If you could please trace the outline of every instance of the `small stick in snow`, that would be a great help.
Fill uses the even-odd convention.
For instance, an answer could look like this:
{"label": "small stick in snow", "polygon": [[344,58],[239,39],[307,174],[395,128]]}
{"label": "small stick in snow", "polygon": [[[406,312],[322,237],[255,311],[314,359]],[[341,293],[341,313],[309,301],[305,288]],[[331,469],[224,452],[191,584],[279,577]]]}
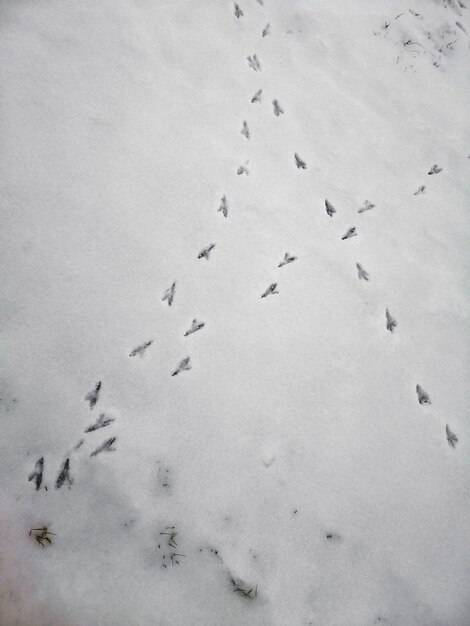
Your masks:
{"label": "small stick in snow", "polygon": [[250,138],[250,133],[247,122],[245,120],[243,123],[242,131],[241,129],[241,134],[249,140]]}
{"label": "small stick in snow", "polygon": [[116,449],[112,447],[112,446],[116,440],[116,437],[112,437],[108,439],[107,439],[104,443],[93,451],[90,455],[90,457],[97,456],[99,453],[104,452],[109,452],[116,451]]}
{"label": "small stick in snow", "polygon": [[239,5],[235,3],[234,6],[234,12],[235,16],[239,19],[240,17],[244,15],[244,14]]}
{"label": "small stick in snow", "polygon": [[238,175],[245,174],[248,176],[249,175],[249,171],[246,166],[248,164],[248,160],[244,166],[242,165],[238,168],[237,173]]}
{"label": "small stick in snow", "polygon": [[450,429],[448,425],[446,425],[446,434],[447,440],[449,444],[452,448],[455,448],[457,441],[458,443],[458,438]]}
{"label": "small stick in snow", "polygon": [[353,228],[349,228],[347,232],[345,233],[341,239],[344,240],[345,240],[354,236],[357,236],[356,227],[351,227]]}
{"label": "small stick in snow", "polygon": [[431,175],[436,174],[441,172],[443,168],[438,167],[438,165],[436,164],[432,166],[428,172],[428,175]]}
{"label": "small stick in snow", "polygon": [[295,160],[295,162],[298,169],[306,169],[307,167],[306,162],[301,159],[297,153],[294,154]]}
{"label": "small stick in snow", "polygon": [[205,322],[199,322],[195,319],[193,319],[191,328],[189,329],[185,332],[184,336],[187,336],[201,329],[205,326]]}
{"label": "small stick in snow", "polygon": [[178,374],[183,371],[187,371],[192,369],[192,367],[190,363],[190,357],[185,357],[179,364],[172,374],[172,376],[176,376]]}
{"label": "small stick in snow", "polygon": [[67,458],[64,463],[58,476],[56,482],[56,489],[61,488],[66,481],[68,483],[69,487],[73,484],[73,480],[70,475],[70,460]]}
{"label": "small stick in snow", "polygon": [[261,298],[264,298],[272,294],[278,294],[280,293],[276,290],[277,288],[277,283],[272,283],[265,291],[261,296]]}
{"label": "small stick in snow", "polygon": [[153,340],[149,340],[149,341],[143,343],[134,349],[130,352],[129,357],[133,357],[137,355],[141,357],[143,356],[145,351],[153,342]]}
{"label": "small stick in snow", "polygon": [[419,187],[418,190],[413,193],[414,196],[418,195],[422,193],[425,193],[425,186],[423,185]]}
{"label": "small stick in snow", "polygon": [[297,260],[297,257],[289,254],[290,253],[286,252],[284,258],[279,264],[278,266],[279,268],[284,266],[285,265],[294,261]]}
{"label": "small stick in snow", "polygon": [[262,37],[264,37],[270,34],[270,25],[268,22],[264,28],[262,32]]}
{"label": "small stick in snow", "polygon": [[364,203],[363,207],[361,207],[358,211],[358,213],[361,213],[372,209],[375,208],[375,204],[373,204],[367,200]]}
{"label": "small stick in snow", "polygon": [[429,396],[419,384],[416,387],[416,391],[418,396],[418,400],[421,405],[424,404],[431,404],[430,398]]}
{"label": "small stick in snow", "polygon": [[249,56],[247,58],[249,66],[250,67],[255,71],[262,71],[261,66],[256,54],[254,54],[253,57]]}
{"label": "small stick in snow", "polygon": [[211,244],[205,248],[199,253],[197,258],[199,259],[206,258],[206,260],[209,260],[209,257],[210,253],[215,246],[217,244]]}
{"label": "small stick in snow", "polygon": [[44,464],[44,459],[42,456],[36,463],[33,472],[30,473],[28,477],[28,481],[35,481],[36,490],[39,490],[42,483],[43,478]]}
{"label": "small stick in snow", "polygon": [[358,277],[359,279],[363,279],[367,281],[369,280],[369,275],[358,262],[356,265],[358,272]]}
{"label": "small stick in snow", "polygon": [[281,107],[277,99],[274,99],[272,102],[274,114],[279,117],[282,114],[284,114],[284,110]]}
{"label": "small stick in snow", "polygon": [[396,321],[391,315],[388,309],[387,307],[386,312],[386,329],[393,333],[395,328],[397,327],[397,323]]}
{"label": "small stick in snow", "polygon": [[112,423],[115,419],[116,418],[106,416],[105,413],[101,413],[98,418],[96,422],[85,429],[84,432],[87,433],[94,432],[94,431],[107,426]]}
{"label": "small stick in snow", "polygon": [[251,101],[251,103],[259,102],[261,101],[262,89],[259,89],[252,98]]}
{"label": "small stick in snow", "polygon": [[93,391],[90,392],[86,395],[84,399],[89,402],[90,408],[91,409],[93,409],[97,402],[99,398],[101,386],[102,384],[100,380],[96,385]]}
{"label": "small stick in snow", "polygon": [[221,202],[219,208],[218,207],[218,212],[223,212],[221,213],[225,216],[223,217],[227,217],[228,213],[228,205],[227,200],[225,195],[221,198]]}
{"label": "small stick in snow", "polygon": [[175,294],[176,282],[172,282],[174,283],[165,291],[164,297],[163,295],[162,300],[163,301],[167,300],[168,302],[168,306],[171,306],[173,302]]}
{"label": "small stick in snow", "polygon": [[333,216],[333,214],[337,212],[336,210],[330,202],[326,199],[325,200],[325,206],[327,214],[331,217]]}

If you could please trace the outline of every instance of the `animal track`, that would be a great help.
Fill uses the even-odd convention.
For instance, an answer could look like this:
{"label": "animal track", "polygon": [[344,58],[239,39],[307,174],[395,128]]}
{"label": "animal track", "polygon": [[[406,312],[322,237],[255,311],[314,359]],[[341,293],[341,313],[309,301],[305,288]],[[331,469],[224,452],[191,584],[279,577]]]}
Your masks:
{"label": "animal track", "polygon": [[376,205],[366,200],[363,205],[358,211],[358,213],[362,213],[369,210],[373,209]]}
{"label": "animal track", "polygon": [[85,397],[85,401],[89,401],[90,409],[93,409],[97,402],[99,398],[101,388],[102,384],[100,380],[96,385],[93,391],[89,392]]}
{"label": "animal track", "polygon": [[416,391],[418,398],[418,400],[421,405],[424,404],[431,404],[430,398],[429,396],[419,384],[416,387]]}
{"label": "animal track", "polygon": [[252,57],[250,56],[247,57],[248,63],[250,68],[251,68],[255,71],[262,71],[261,69],[261,65],[258,58],[256,54],[255,53]]}
{"label": "animal track", "polygon": [[221,198],[221,202],[220,205],[218,209],[218,212],[223,212],[221,213],[225,216],[223,217],[227,217],[228,213],[228,203],[225,195]]}
{"label": "animal track", "polygon": [[206,260],[209,260],[210,252],[212,251],[216,244],[211,244],[205,248],[199,253],[197,259],[206,258]]}
{"label": "animal track", "polygon": [[261,102],[262,89],[259,89],[252,98],[250,103]]}
{"label": "animal track", "polygon": [[244,120],[243,125],[241,130],[241,134],[248,140],[250,139],[250,133],[247,122],[245,121]]}
{"label": "animal track", "polygon": [[446,437],[449,445],[454,449],[458,440],[457,436],[451,431],[448,425],[446,425]]}
{"label": "animal track", "polygon": [[239,5],[235,3],[234,6],[234,12],[235,16],[239,19],[240,17],[244,15],[244,14]]}
{"label": "animal track", "polygon": [[363,279],[367,281],[369,280],[369,275],[358,262],[356,265],[358,272],[358,277],[359,279]]}
{"label": "animal track", "polygon": [[177,368],[173,371],[172,376],[176,376],[177,375],[183,371],[188,371],[192,368],[190,360],[190,357],[187,357],[180,361],[180,362]]}
{"label": "animal track", "polygon": [[264,28],[262,32],[262,36],[263,38],[268,35],[270,34],[270,25],[268,22]]}
{"label": "animal track", "polygon": [[272,102],[274,115],[278,117],[282,114],[284,114],[284,111],[280,105],[277,99],[274,99]]}
{"label": "animal track", "polygon": [[196,319],[193,319],[191,328],[186,331],[184,335],[185,336],[187,336],[196,332],[201,329],[205,326],[205,322],[199,322],[198,323]]}
{"label": "animal track", "polygon": [[57,478],[56,483],[56,489],[60,489],[65,483],[68,483],[69,487],[73,484],[73,480],[70,474],[70,460],[71,459],[67,458],[64,463]]}
{"label": "animal track", "polygon": [[396,321],[391,315],[388,309],[387,307],[386,312],[386,329],[393,333],[395,328],[397,327],[397,323]]}
{"label": "animal track", "polygon": [[44,459],[42,456],[36,463],[32,473],[30,473],[28,477],[28,481],[34,480],[37,492],[40,488],[42,483],[43,478],[44,466]]}
{"label": "animal track", "polygon": [[98,418],[96,422],[85,429],[84,432],[87,433],[93,432],[97,430],[105,427],[112,423],[115,419],[116,418],[106,416],[105,413],[101,413]]}
{"label": "animal track", "polygon": [[432,166],[428,172],[428,175],[433,175],[441,172],[443,168],[441,168],[436,164]]}
{"label": "animal track", "polygon": [[356,227],[350,227],[347,232],[343,235],[341,239],[344,240],[345,240],[354,236],[357,236]]}
{"label": "animal track", "polygon": [[97,456],[99,453],[104,452],[111,452],[116,451],[116,449],[112,447],[117,438],[115,437],[111,437],[93,451],[90,455],[90,457]]}
{"label": "animal track", "polygon": [[326,199],[325,200],[325,206],[327,214],[331,217],[333,216],[333,214],[337,212],[336,210],[330,202]]}
{"label": "animal track", "polygon": [[153,340],[148,340],[150,341],[145,342],[134,349],[130,352],[129,357],[133,357],[137,355],[138,355],[143,358],[144,352],[145,352],[147,348],[151,346],[153,342]]}
{"label": "animal track", "polygon": [[249,171],[246,166],[248,164],[248,160],[243,167],[243,165],[242,165],[238,168],[237,173],[239,175],[246,174],[247,176],[249,175]]}
{"label": "animal track", "polygon": [[289,254],[290,253],[286,252],[284,258],[279,264],[278,266],[279,268],[296,260],[297,260],[297,257]]}
{"label": "animal track", "polygon": [[162,301],[168,301],[168,306],[171,306],[173,302],[175,296],[176,282],[173,282],[171,286],[166,290],[164,296],[162,297]]}
{"label": "animal track", "polygon": [[423,185],[419,187],[418,190],[413,193],[414,196],[418,195],[422,193],[425,193],[425,186]]}
{"label": "animal track", "polygon": [[277,283],[272,283],[265,291],[261,296],[261,298],[264,298],[268,296],[269,295],[276,294],[280,293],[276,290],[277,288]]}
{"label": "animal track", "polygon": [[304,169],[304,171],[307,167],[307,166],[304,160],[301,159],[297,153],[295,153],[294,156],[296,165],[298,169]]}

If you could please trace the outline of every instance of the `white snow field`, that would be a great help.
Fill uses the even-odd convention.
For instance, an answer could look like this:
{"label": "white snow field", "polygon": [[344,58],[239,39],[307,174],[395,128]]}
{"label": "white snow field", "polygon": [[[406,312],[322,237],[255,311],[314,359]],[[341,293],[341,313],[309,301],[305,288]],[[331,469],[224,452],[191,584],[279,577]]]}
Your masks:
{"label": "white snow field", "polygon": [[470,625],[469,227],[470,147],[470,0],[240,0],[238,6],[227,0],[2,0],[0,7],[0,155],[2,219],[0,526],[0,626],[466,626]]}

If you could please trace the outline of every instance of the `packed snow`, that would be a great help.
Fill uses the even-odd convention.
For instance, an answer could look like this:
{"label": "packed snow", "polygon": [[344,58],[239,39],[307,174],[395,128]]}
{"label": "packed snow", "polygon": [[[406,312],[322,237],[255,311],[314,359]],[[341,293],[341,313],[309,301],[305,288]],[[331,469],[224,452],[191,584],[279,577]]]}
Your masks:
{"label": "packed snow", "polygon": [[467,626],[470,622],[469,298],[470,76],[470,6],[462,0],[227,0],[3,1],[0,5],[0,163],[2,218],[2,335],[0,495],[0,625],[5,626]]}

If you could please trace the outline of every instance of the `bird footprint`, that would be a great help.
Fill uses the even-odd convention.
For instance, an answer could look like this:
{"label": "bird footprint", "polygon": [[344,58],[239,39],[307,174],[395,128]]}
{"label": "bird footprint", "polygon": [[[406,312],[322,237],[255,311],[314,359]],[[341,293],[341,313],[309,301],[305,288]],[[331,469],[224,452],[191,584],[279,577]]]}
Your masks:
{"label": "bird footprint", "polygon": [[286,252],[284,258],[279,264],[278,266],[279,268],[284,266],[285,265],[294,261],[297,260],[297,257],[289,254],[290,253]]}
{"label": "bird footprint", "polygon": [[396,321],[391,315],[388,309],[387,307],[386,312],[386,329],[393,333],[395,327],[396,328],[397,327],[397,323]]}
{"label": "bird footprint", "polygon": [[173,284],[166,291],[163,297],[162,296],[162,301],[168,300],[168,305],[171,306],[173,302],[175,294],[176,282],[173,282]]}
{"label": "bird footprint", "polygon": [[192,369],[192,367],[190,361],[190,357],[186,357],[181,361],[180,362],[177,368],[173,371],[172,376],[177,376],[180,372],[185,371]]}
{"label": "bird footprint", "polygon": [[375,204],[372,203],[367,200],[363,203],[365,204],[358,210],[358,213],[361,213],[372,209],[375,208]]}
{"label": "bird footprint", "polygon": [[250,67],[255,71],[262,71],[261,66],[256,54],[255,53],[252,57],[250,56],[247,57],[248,62],[249,66]]}
{"label": "bird footprint", "polygon": [[358,275],[359,279],[363,279],[367,281],[369,280],[369,275],[358,262],[356,265],[358,271]]}
{"label": "bird footprint", "polygon": [[241,134],[249,140],[250,138],[250,133],[247,122],[245,121],[244,120],[243,125],[241,130]]}
{"label": "bird footprint", "polygon": [[331,217],[333,216],[333,214],[337,212],[336,210],[330,202],[326,199],[325,200],[325,206],[327,214]]}
{"label": "bird footprint", "polygon": [[452,448],[455,448],[457,441],[458,443],[458,438],[450,429],[448,425],[446,425],[446,434],[447,440],[449,444]]}
{"label": "bird footprint", "polygon": [[279,117],[282,114],[284,114],[284,111],[280,105],[277,99],[274,99],[272,102],[274,114]]}
{"label": "bird footprint", "polygon": [[189,329],[185,332],[184,336],[187,336],[201,329],[205,326],[205,322],[199,322],[195,319],[193,319],[191,328]]}
{"label": "bird footprint", "polygon": [[225,195],[221,198],[221,202],[220,205],[218,209],[218,212],[223,212],[221,213],[225,216],[223,217],[227,217],[228,213],[228,203]]}
{"label": "bird footprint", "polygon": [[129,357],[133,357],[137,355],[141,357],[143,356],[147,348],[152,345],[153,341],[154,340],[150,340],[148,341],[143,343],[134,349],[129,353]]}
{"label": "bird footprint", "polygon": [[430,398],[429,396],[419,384],[416,387],[417,397],[418,395],[418,400],[421,405],[424,404],[431,404]]}
{"label": "bird footprint", "polygon": [[262,37],[264,37],[270,34],[270,25],[268,22],[264,28],[262,32]]}
{"label": "bird footprint", "polygon": [[85,397],[84,399],[89,402],[90,408],[91,409],[93,409],[97,402],[99,398],[102,383],[99,381],[96,385],[93,391],[89,392]]}
{"label": "bird footprint", "polygon": [[85,429],[84,432],[87,433],[93,432],[98,429],[106,427],[114,421],[115,421],[115,418],[106,416],[105,413],[101,413],[98,418],[96,422]]}
{"label": "bird footprint", "polygon": [[275,294],[279,294],[279,292],[277,290],[277,283],[272,283],[265,291],[261,296],[261,298],[264,298],[268,296],[269,295]]}
{"label": "bird footprint", "polygon": [[436,164],[432,166],[428,172],[428,175],[431,175],[436,174],[441,172],[443,168],[441,168]]}
{"label": "bird footprint", "polygon": [[294,154],[295,160],[295,162],[298,169],[306,169],[307,167],[307,166],[304,160],[301,159],[297,153]]}
{"label": "bird footprint", "polygon": [[235,16],[239,19],[240,17],[244,15],[244,14],[239,5],[235,3],[234,6],[234,12]]}
{"label": "bird footprint", "polygon": [[261,101],[262,89],[259,89],[252,98],[251,101],[251,103],[259,102]]}
{"label": "bird footprint", "polygon": [[116,440],[116,437],[112,437],[108,439],[91,453],[89,457],[97,456],[99,453],[104,452],[109,452],[116,451],[116,449],[112,447],[112,446]]}
{"label": "bird footprint", "polygon": [[351,227],[353,228],[349,228],[347,232],[343,235],[342,240],[344,240],[350,238],[354,236],[357,236],[356,227]]}
{"label": "bird footprint", "polygon": [[199,253],[197,258],[199,259],[203,258],[206,258],[206,260],[209,260],[210,253],[215,246],[217,244],[211,244],[205,248]]}

